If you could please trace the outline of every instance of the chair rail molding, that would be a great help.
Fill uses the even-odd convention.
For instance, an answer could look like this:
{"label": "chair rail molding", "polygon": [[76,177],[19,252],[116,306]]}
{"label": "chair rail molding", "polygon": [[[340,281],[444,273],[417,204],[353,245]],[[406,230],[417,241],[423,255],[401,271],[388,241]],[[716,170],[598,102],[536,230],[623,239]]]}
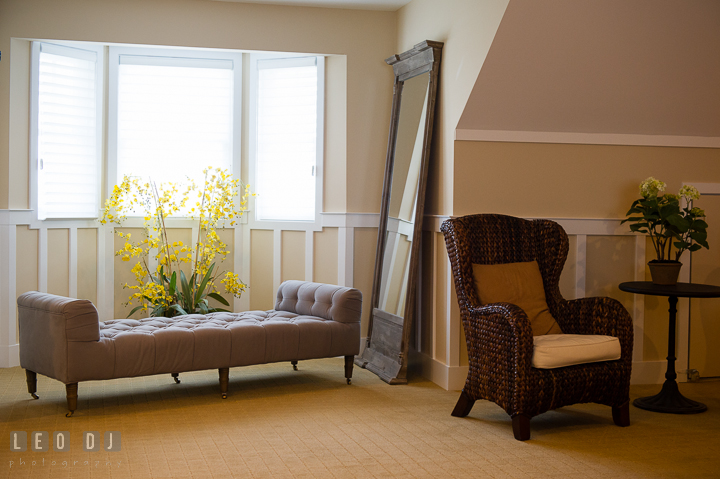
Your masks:
{"label": "chair rail molding", "polygon": [[[16,283],[17,271],[17,228],[23,226],[38,232],[37,266],[37,289],[42,292],[48,292],[48,252],[51,247],[48,243],[48,230],[57,229],[67,230],[69,243],[67,277],[69,296],[76,297],[78,293],[78,229],[96,229],[97,247],[97,297],[95,304],[101,318],[113,318],[115,305],[114,290],[114,226],[102,225],[94,220],[53,220],[39,221],[34,210],[19,210],[0,210],[0,367],[11,367],[19,365],[19,347],[17,341],[17,317],[16,298],[22,291],[17,291]],[[268,227],[256,221],[251,227],[244,220],[242,224],[225,227],[234,230],[233,251],[243,252],[234,256],[233,270],[240,272],[245,279],[250,276],[251,230],[273,230],[273,259],[272,282],[275,291],[281,282],[282,246],[282,231],[305,231],[305,251],[304,278],[296,278],[312,282],[314,273],[314,233],[318,227],[313,223],[274,223]],[[337,285],[353,287],[355,228],[377,228],[379,223],[379,213],[336,213],[321,213],[321,228],[338,228],[337,262],[338,266]],[[197,237],[197,222],[185,219],[172,219],[170,227],[191,229],[193,237]],[[247,290],[233,305],[235,310],[244,311],[249,309],[252,290]],[[128,218],[123,227],[142,227],[142,219]]]}
{"label": "chair rail molding", "polygon": [[455,129],[455,141],[474,141],[497,142],[528,143],[584,144],[599,145],[645,146],[708,148],[720,148],[720,137],[630,134],[565,132],[518,131],[502,130],[487,130]]}
{"label": "chair rail molding", "polygon": [[[0,210],[0,367],[19,366],[16,297],[21,292],[16,289],[17,259],[17,226],[26,226],[32,230],[38,230],[38,290],[46,292],[48,284],[48,229],[67,229],[69,234],[68,287],[71,297],[77,294],[78,276],[77,229],[97,229],[97,307],[101,317],[112,318],[115,304],[114,291],[114,227],[104,226],[93,220],[58,220],[38,221],[33,210]],[[461,325],[459,320],[446,320],[452,317],[454,288],[448,258],[438,254],[437,242],[441,241],[440,224],[449,216],[425,215],[423,229],[432,233],[432,265],[423,265],[423,274],[433,274],[432,311],[428,316],[433,323],[432,328],[446,327],[443,357],[432,357],[425,353],[412,352],[411,363],[421,369],[423,375],[446,389],[462,389],[467,372],[467,365],[461,365]],[[338,228],[338,270],[337,285],[352,286],[356,266],[354,256],[355,228],[378,228],[379,213],[338,213],[332,212],[321,214],[322,228]],[[569,235],[576,237],[575,290],[576,298],[585,296],[587,268],[586,261],[586,241],[588,236],[625,236],[633,234],[620,225],[621,219],[550,218],[561,224]],[[635,333],[633,383],[659,384],[663,381],[665,361],[643,361],[644,302],[640,296],[634,299],[632,311]],[[312,280],[314,256],[312,224],[305,229],[301,223],[270,229],[274,232],[273,251],[273,287],[280,285],[280,265],[282,260],[282,231],[305,231],[305,280]],[[246,223],[232,227],[235,231],[233,249],[243,253],[235,255],[234,271],[242,271],[243,277],[250,277],[250,263],[242,259],[251,257],[251,229]],[[678,319],[678,372],[687,369],[689,329],[689,305],[680,303]],[[645,237],[637,234],[635,242],[635,280],[643,280],[645,272]],[[248,310],[252,291],[248,291],[233,304],[236,310]],[[720,184],[709,184],[696,185],[703,194],[720,194]],[[172,226],[186,228],[195,227],[189,222],[180,219]],[[447,300],[440,312],[436,306],[440,301],[439,290]],[[689,281],[688,268],[684,268],[680,281]],[[435,352],[438,339],[434,334],[432,347]],[[264,229],[256,224],[253,229]],[[443,272],[442,261],[447,262]]]}

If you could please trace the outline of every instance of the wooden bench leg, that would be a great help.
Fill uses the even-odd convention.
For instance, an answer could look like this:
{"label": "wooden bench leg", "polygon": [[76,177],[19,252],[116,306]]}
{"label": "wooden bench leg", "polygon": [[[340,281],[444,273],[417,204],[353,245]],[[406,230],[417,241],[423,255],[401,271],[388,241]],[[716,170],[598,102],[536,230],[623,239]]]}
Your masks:
{"label": "wooden bench leg", "polygon": [[35,372],[26,369],[26,379],[28,391],[34,399],[39,399],[36,393],[37,391],[37,376]]}
{"label": "wooden bench leg", "polygon": [[523,441],[530,439],[530,416],[522,414],[518,414],[512,417],[512,423],[513,433],[516,440]]}
{"label": "wooden bench leg", "polygon": [[612,407],[612,415],[614,423],[618,426],[622,427],[626,427],[630,425],[629,412],[629,400],[622,405],[618,407]]}
{"label": "wooden bench leg", "polygon": [[178,384],[182,381],[179,378],[179,373],[171,373],[171,375],[177,385]]}
{"label": "wooden bench leg", "polygon": [[472,400],[468,394],[463,390],[457,402],[455,407],[452,412],[451,415],[455,417],[466,417],[470,412],[476,400]]}
{"label": "wooden bench leg", "polygon": [[71,417],[77,408],[78,388],[78,383],[72,383],[70,384],[66,384],[66,391],[67,403],[69,412],[66,415],[66,417]]}
{"label": "wooden bench leg", "polygon": [[292,367],[293,365],[293,370],[297,371],[298,370],[297,363],[298,365],[298,361],[291,361]]}
{"label": "wooden bench leg", "polygon": [[225,399],[227,398],[228,385],[229,381],[229,368],[219,368],[219,379],[222,398]]}
{"label": "wooden bench leg", "polygon": [[354,363],[354,356],[352,355],[347,355],[349,356],[345,356],[345,375],[347,383],[347,384],[351,384],[351,381]]}

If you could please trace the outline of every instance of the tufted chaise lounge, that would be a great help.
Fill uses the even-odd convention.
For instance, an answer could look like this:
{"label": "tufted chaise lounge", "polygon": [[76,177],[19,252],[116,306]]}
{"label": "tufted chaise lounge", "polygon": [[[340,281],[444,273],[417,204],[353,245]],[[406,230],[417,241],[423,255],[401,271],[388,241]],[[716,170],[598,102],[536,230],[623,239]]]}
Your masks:
{"label": "tufted chaise lounge", "polygon": [[219,369],[221,396],[226,397],[230,367],[289,361],[295,366],[299,360],[345,356],[345,376],[350,384],[354,356],[359,353],[362,294],[356,289],[331,285],[298,281],[286,281],[279,286],[274,310],[233,313],[196,314],[171,318],[124,319],[99,322],[97,310],[91,302],[36,292],[28,292],[18,297],[21,366],[26,369],[28,391],[36,399],[36,373],[59,380],[66,385],[69,416],[76,410],[78,383],[82,381],[111,379],[169,373],[179,382],[178,373],[198,370]]}

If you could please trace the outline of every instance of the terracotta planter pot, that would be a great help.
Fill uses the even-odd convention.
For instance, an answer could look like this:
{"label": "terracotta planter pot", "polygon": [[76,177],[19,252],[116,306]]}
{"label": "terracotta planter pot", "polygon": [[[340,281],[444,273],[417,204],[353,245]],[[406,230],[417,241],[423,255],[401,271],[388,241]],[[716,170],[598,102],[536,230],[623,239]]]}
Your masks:
{"label": "terracotta planter pot", "polygon": [[653,284],[666,285],[676,285],[682,265],[682,263],[675,261],[660,262],[654,261],[650,261],[648,264],[650,271]]}

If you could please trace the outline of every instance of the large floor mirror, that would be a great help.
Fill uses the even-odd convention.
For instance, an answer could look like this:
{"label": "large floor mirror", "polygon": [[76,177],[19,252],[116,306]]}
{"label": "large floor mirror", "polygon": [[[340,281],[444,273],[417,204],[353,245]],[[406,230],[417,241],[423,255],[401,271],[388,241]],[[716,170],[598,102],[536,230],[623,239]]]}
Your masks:
{"label": "large floor mirror", "polygon": [[395,77],[393,101],[380,218],[370,318],[367,343],[362,355],[356,358],[356,364],[373,372],[390,384],[407,383],[407,360],[411,329],[418,311],[416,306],[422,224],[440,63],[443,43],[425,40],[408,51],[389,58],[385,61],[393,67]]}

